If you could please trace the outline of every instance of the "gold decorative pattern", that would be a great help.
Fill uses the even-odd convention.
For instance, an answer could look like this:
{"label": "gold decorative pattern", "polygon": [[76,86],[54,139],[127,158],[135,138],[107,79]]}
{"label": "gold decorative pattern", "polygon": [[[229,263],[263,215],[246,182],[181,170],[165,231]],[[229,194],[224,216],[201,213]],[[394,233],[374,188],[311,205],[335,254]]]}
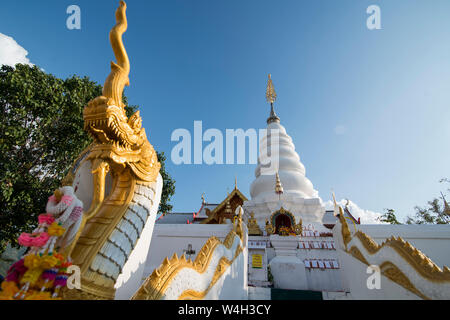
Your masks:
{"label": "gold decorative pattern", "polygon": [[[419,250],[400,237],[396,238],[393,236],[385,241],[380,245],[368,235],[360,230],[356,231],[352,237],[342,209],[339,205],[339,219],[341,223],[341,231],[345,247],[345,251],[366,265],[370,265],[368,260],[357,246],[353,245],[347,250],[347,246],[354,238],[358,239],[362,245],[370,255],[374,255],[385,247],[390,247],[407,263],[419,274],[424,278],[429,281],[437,283],[445,283],[450,282],[450,270],[448,267],[440,268],[430,259]],[[390,261],[384,261],[380,266],[381,273],[393,281],[423,299],[430,299],[415,287],[411,280],[395,265]]]}
{"label": "gold decorative pattern", "polygon": [[271,235],[274,234],[275,230],[274,226],[267,220],[266,221],[265,229],[267,234],[267,235]]}
{"label": "gold decorative pattern", "polygon": [[273,84],[271,78],[271,74],[269,74],[268,77],[268,81],[266,91],[266,101],[272,104],[274,103],[277,97]]}
{"label": "gold decorative pattern", "polygon": [[123,106],[122,97],[123,91],[125,86],[129,86],[129,80],[128,76],[130,71],[130,65],[127,53],[123,44],[122,37],[123,33],[127,30],[126,5],[125,1],[120,1],[120,5],[116,13],[116,18],[117,24],[112,29],[110,33],[110,42],[115,56],[117,60],[117,63],[111,61],[111,71],[104,84],[102,92],[103,95],[95,99],[90,103],[98,105],[103,104],[114,106]]}
{"label": "gold decorative pattern", "polygon": [[225,212],[228,203],[232,210],[238,206],[243,204],[244,202],[248,200],[236,186],[235,186],[234,190],[217,206],[210,212],[209,209],[204,210],[207,212],[208,218],[207,218],[199,223],[204,224],[220,224],[225,223],[226,218],[232,218],[232,216]]}
{"label": "gold decorative pattern", "polygon": [[294,228],[294,232],[298,235],[301,235],[303,231],[302,220],[301,218],[298,224],[295,224]]}
{"label": "gold decorative pattern", "polygon": [[371,265],[369,263],[365,258],[361,252],[356,246],[352,246],[348,251],[352,256],[356,258],[362,262],[367,265]]}
{"label": "gold decorative pattern", "polygon": [[243,220],[243,208],[240,206],[239,206],[236,211],[238,211],[237,217],[236,215],[233,222],[234,227],[232,228],[239,237],[242,241],[244,239]]}
{"label": "gold decorative pattern", "polygon": [[110,41],[118,63],[111,62],[111,71],[103,87],[103,95],[89,102],[83,113],[85,128],[94,139],[94,145],[89,155],[90,159],[100,159],[104,161],[112,161],[119,167],[129,167],[140,180],[151,182],[156,180],[160,167],[155,151],[147,139],[145,130],[142,126],[142,120],[138,111],[128,119],[122,100],[123,87],[129,84],[128,76],[130,69],[129,60],[122,39],[123,33],[127,30],[126,7],[125,1],[121,1],[116,13],[116,24],[110,32]]}
{"label": "gold decorative pattern", "polygon": [[281,181],[279,177],[279,173],[277,171],[276,174],[276,180],[275,189],[275,193],[280,195],[281,194],[284,192]]}
{"label": "gold decorative pattern", "polygon": [[343,240],[345,247],[345,249],[347,249],[347,245],[351,240],[352,237],[351,236],[350,230],[347,223],[345,218],[344,213],[341,207],[339,205],[339,219],[341,223],[341,232]]}
{"label": "gold decorative pattern", "polygon": [[384,262],[380,267],[381,273],[394,282],[400,285],[425,300],[430,300],[430,298],[426,296],[415,287],[404,273],[396,266],[390,262]]}
{"label": "gold decorative pattern", "polygon": [[[182,269],[187,268],[192,269],[201,274],[205,272],[211,261],[214,252],[217,246],[223,245],[230,250],[234,242],[235,237],[239,235],[235,232],[241,222],[238,221],[226,237],[223,243],[216,237],[210,237],[201,249],[194,261],[186,259],[184,254],[179,258],[175,253],[170,260],[167,256],[162,263],[144,282],[132,298],[132,300],[158,300],[162,298],[174,278]],[[182,293],[179,298],[186,299],[202,299],[220,277],[239,255],[243,249],[239,245],[234,255],[233,260],[230,261],[223,257],[217,266],[211,282],[208,287],[204,292],[200,293],[194,291],[188,290]]]}
{"label": "gold decorative pattern", "polygon": [[61,291],[60,295],[63,300],[110,300],[114,299],[115,293],[114,288],[104,288],[103,286],[99,286],[82,278],[81,281],[81,290],[77,289],[69,289],[66,287]]}
{"label": "gold decorative pattern", "polygon": [[429,281],[438,282],[450,282],[450,271],[447,266],[442,269],[435,264],[435,263],[419,250],[400,237],[395,238],[394,235],[379,246],[370,236],[359,230],[354,234],[360,241],[368,252],[371,254],[375,254],[384,247],[388,246],[392,248],[422,276]]}

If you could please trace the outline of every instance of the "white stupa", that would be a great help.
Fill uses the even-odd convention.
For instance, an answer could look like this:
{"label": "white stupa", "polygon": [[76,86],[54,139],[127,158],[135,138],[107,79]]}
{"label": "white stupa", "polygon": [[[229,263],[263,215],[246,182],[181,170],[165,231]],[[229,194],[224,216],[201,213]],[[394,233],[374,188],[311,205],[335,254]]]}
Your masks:
{"label": "white stupa", "polygon": [[[251,200],[244,204],[247,213],[254,212],[259,225],[263,229],[265,222],[273,213],[282,207],[286,210],[290,211],[295,217],[297,221],[301,218],[304,223],[317,223],[321,224],[324,211],[322,206],[322,202],[312,184],[305,174],[305,168],[301,161],[291,137],[286,133],[286,129],[280,124],[280,119],[276,114],[274,108],[274,102],[276,98],[276,94],[269,74],[266,97],[271,106],[270,116],[267,120],[267,134],[261,138],[259,152],[258,163],[255,173],[255,179],[252,183],[250,188]],[[278,172],[283,188],[283,194],[275,194],[276,172]]]}

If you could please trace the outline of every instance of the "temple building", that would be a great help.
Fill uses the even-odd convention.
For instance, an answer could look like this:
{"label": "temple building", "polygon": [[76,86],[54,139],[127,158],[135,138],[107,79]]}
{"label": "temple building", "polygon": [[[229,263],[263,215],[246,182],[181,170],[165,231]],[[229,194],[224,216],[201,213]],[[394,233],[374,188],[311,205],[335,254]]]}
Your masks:
{"label": "temple building", "polygon": [[[403,299],[432,298],[416,287],[404,272],[408,265],[407,258],[400,262],[402,266],[393,265],[391,261],[381,261],[381,289],[372,289],[368,284],[368,265],[379,265],[369,261],[369,256],[379,251],[388,256],[399,254],[383,247],[393,235],[403,238],[392,238],[402,244],[409,242],[421,249],[440,265],[450,265],[450,258],[446,253],[450,240],[450,226],[418,226],[362,225],[351,213],[347,204],[344,209],[335,204],[335,210],[326,210],[317,190],[306,176],[306,171],[295,148],[295,144],[275,111],[276,92],[269,74],[266,95],[267,100],[270,105],[270,112],[267,122],[267,135],[260,140],[260,153],[254,179],[250,186],[250,200],[239,189],[236,182],[233,190],[219,203],[207,203],[202,194],[202,203],[194,213],[170,213],[160,217],[156,222],[148,259],[145,266],[144,278],[157,268],[162,260],[173,253],[195,255],[210,235],[225,239],[227,227],[231,225],[242,207],[248,234],[247,244],[246,283],[247,299],[299,298],[316,299]],[[445,284],[444,295],[449,293],[449,271],[445,269],[441,271]],[[350,247],[340,238],[348,232],[356,243]],[[387,241],[380,246],[373,239]],[[367,240],[372,248],[365,245],[363,239]],[[435,263],[425,259],[422,263]],[[353,238],[357,238],[364,243],[359,243]]]}
{"label": "temple building", "polygon": [[[117,62],[111,62],[111,71],[104,84],[102,94],[89,102],[83,110],[84,127],[93,138],[93,143],[80,153],[60,186],[48,200],[45,214],[39,215],[37,228],[31,233],[21,233],[19,243],[28,249],[7,256],[0,268],[6,277],[1,284],[0,299],[84,299],[188,300],[199,299],[232,300],[274,299],[450,299],[450,234],[450,225],[365,225],[353,216],[346,205],[344,209],[334,201],[334,210],[328,212],[309,178],[292,141],[275,110],[276,93],[269,74],[266,97],[270,107],[266,134],[261,139],[255,178],[249,187],[249,195],[239,189],[235,178],[234,189],[216,203],[208,203],[203,194],[198,208],[188,213],[171,213],[157,217],[163,186],[160,163],[147,135],[139,112],[127,117],[122,98],[124,86],[129,85],[130,62],[121,36],[127,29],[126,4],[121,0],[116,13],[116,24],[110,31],[110,41]],[[71,266],[78,270],[78,286],[68,287]],[[450,210],[445,201],[446,213]]]}

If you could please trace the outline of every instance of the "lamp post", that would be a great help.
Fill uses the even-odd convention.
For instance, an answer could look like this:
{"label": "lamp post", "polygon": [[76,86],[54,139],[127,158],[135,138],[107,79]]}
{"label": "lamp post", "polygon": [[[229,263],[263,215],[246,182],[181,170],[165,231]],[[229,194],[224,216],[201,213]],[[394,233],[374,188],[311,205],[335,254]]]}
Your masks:
{"label": "lamp post", "polygon": [[187,256],[188,260],[189,259],[192,257],[190,256],[196,253],[196,251],[192,249],[192,244],[188,244],[188,245],[187,249],[184,249],[183,251]]}

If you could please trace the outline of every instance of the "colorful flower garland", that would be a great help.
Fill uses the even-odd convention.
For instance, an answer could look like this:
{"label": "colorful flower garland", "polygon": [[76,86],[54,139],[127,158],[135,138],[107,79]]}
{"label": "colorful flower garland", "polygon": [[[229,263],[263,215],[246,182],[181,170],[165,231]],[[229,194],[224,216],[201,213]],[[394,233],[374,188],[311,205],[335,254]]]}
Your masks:
{"label": "colorful flower garland", "polygon": [[59,299],[58,295],[61,289],[66,286],[69,275],[66,270],[73,264],[59,253],[58,240],[62,239],[67,229],[75,223],[79,223],[81,219],[83,209],[81,201],[74,196],[72,187],[64,187],[59,190],[63,190],[63,195],[59,202],[55,194],[51,196],[47,204],[47,213],[39,215],[38,220],[39,226],[31,233],[22,233],[18,239],[19,244],[23,246],[29,247],[28,252],[19,260],[12,265],[9,269],[6,277],[1,285],[0,300],[52,300]]}

